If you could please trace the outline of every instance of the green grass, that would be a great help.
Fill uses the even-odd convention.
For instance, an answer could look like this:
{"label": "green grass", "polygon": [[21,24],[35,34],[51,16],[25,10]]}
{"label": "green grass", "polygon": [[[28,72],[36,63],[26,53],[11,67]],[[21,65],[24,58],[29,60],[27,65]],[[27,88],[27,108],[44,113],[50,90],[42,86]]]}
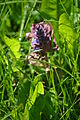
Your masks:
{"label": "green grass", "polygon": [[[2,0],[0,2],[0,120],[80,120],[80,6],[80,0],[38,0],[18,1]],[[47,72],[44,67],[38,67],[29,65],[27,58],[29,54],[30,48],[30,42],[26,38],[26,33],[30,31],[30,28],[33,23],[38,23],[41,21],[49,22],[53,27],[54,31],[54,35],[57,43],[59,47],[59,51],[54,53],[55,54],[49,53],[47,54],[48,58],[48,64],[51,71]]]}

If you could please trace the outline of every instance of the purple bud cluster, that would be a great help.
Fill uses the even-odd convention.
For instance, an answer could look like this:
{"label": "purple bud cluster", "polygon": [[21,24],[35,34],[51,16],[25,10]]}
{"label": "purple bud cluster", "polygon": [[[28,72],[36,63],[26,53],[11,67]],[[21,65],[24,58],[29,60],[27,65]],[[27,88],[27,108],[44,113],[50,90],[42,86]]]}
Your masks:
{"label": "purple bud cluster", "polygon": [[[41,22],[37,24],[32,24],[31,31],[30,33],[26,33],[26,38],[30,40],[31,42],[31,46],[33,50],[37,50],[41,49],[45,52],[47,52],[51,50],[51,41],[53,34],[53,30],[51,26],[52,25],[47,24],[49,23],[45,24],[42,22]],[[53,41],[54,45],[56,45],[55,40]]]}
{"label": "purple bud cluster", "polygon": [[[32,57],[38,55],[37,56],[41,55],[39,56],[44,56],[47,54],[45,53],[51,51],[51,47],[52,47],[51,45],[52,41],[51,43],[52,40],[51,40],[53,36],[53,31],[52,27],[49,23],[43,24],[45,23],[41,22],[37,24],[32,24],[31,31],[32,32],[26,33],[26,38],[31,41],[31,45],[32,51],[35,51],[35,54],[34,56],[34,53],[33,53],[28,57]],[[54,52],[54,51],[59,49],[55,41],[55,37],[53,40],[53,52]],[[41,53],[40,51],[41,49]]]}

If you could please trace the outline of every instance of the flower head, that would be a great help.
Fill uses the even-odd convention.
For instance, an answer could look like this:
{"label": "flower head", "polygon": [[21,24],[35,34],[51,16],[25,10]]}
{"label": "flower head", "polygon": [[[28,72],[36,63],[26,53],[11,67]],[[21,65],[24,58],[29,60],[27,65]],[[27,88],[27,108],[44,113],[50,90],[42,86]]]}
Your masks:
{"label": "flower head", "polygon": [[37,49],[41,49],[46,52],[49,51],[50,51],[51,43],[51,39],[53,35],[53,30],[51,26],[47,23],[48,24],[44,24],[43,22],[38,23],[40,24],[32,24],[31,31],[31,33],[27,33],[26,36],[26,38],[30,40],[31,42],[31,46],[34,50]]}
{"label": "flower head", "polygon": [[[41,22],[37,24],[32,24],[31,31],[32,32],[26,33],[26,38],[31,41],[31,47],[34,52],[35,50],[35,55],[37,52],[38,56],[40,52],[40,56],[44,56],[47,54],[45,53],[51,51],[51,40],[53,36],[53,30],[52,26],[48,23],[44,24],[45,23]],[[56,50],[58,50],[58,47],[55,41],[55,37],[53,40],[53,52]],[[42,51],[37,51],[40,50]],[[44,58],[46,58],[45,56]]]}

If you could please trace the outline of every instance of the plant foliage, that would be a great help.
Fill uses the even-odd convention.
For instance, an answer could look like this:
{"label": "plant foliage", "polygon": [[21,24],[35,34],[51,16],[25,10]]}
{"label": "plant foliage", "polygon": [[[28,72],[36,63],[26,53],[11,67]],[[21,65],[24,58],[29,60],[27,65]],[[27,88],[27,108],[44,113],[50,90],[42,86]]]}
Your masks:
{"label": "plant foliage", "polygon": [[[80,0],[31,0],[25,1],[19,0],[15,1],[5,0],[0,0],[0,120],[80,120],[80,6]],[[51,25],[54,31],[54,36],[59,47],[59,51],[54,53],[50,52],[47,53],[48,61],[43,61],[44,66],[34,66],[29,63],[28,58],[31,48],[30,42],[26,38],[26,33],[28,33],[33,23],[38,23],[43,21]],[[49,64],[48,65],[49,72],[44,68],[45,64]]]}

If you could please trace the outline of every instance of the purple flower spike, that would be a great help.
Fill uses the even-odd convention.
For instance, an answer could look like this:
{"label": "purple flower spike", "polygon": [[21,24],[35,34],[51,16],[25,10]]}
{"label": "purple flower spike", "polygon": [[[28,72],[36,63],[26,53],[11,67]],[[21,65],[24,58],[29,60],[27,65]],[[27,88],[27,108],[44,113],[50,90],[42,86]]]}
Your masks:
{"label": "purple flower spike", "polygon": [[[26,38],[31,41],[31,48],[34,53],[31,57],[33,57],[36,53],[37,57],[40,56],[43,58],[46,58],[46,52],[50,52],[52,50],[51,47],[52,47],[51,44],[51,40],[53,36],[53,30],[52,26],[48,23],[44,24],[46,23],[41,22],[37,24],[32,24],[31,31],[32,32],[26,33]],[[59,50],[59,49],[56,43],[55,38],[53,40],[53,54],[54,52],[54,51]]]}
{"label": "purple flower spike", "polygon": [[[35,48],[39,49],[42,49],[45,53],[50,51],[51,49],[51,41],[53,34],[53,30],[50,24],[49,23],[45,24],[42,22],[41,22],[37,24],[32,24],[31,31],[31,32],[26,34],[26,38],[30,40],[31,41],[31,45],[32,49],[37,49]],[[54,44],[53,48],[54,46],[53,51],[54,49],[54,48],[58,46],[56,46],[55,37],[53,41]]]}

